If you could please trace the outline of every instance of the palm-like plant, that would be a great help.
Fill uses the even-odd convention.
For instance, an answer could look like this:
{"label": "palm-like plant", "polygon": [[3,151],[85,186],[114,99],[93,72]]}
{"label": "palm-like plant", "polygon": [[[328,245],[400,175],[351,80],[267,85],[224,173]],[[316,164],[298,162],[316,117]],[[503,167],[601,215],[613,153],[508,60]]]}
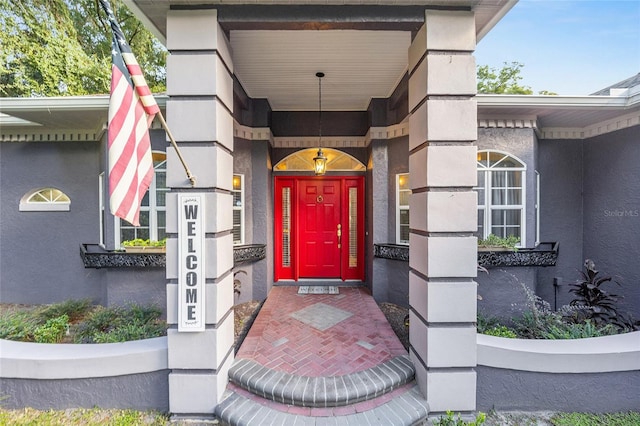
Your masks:
{"label": "palm-like plant", "polygon": [[623,297],[612,293],[602,288],[605,283],[611,282],[621,286],[618,282],[614,281],[611,276],[600,276],[598,271],[595,268],[595,264],[591,259],[586,259],[584,265],[586,271],[581,271],[581,279],[570,285],[569,291],[577,297],[569,303],[572,306],[581,307],[587,318],[591,319],[597,324],[616,323],[619,317],[616,304]]}

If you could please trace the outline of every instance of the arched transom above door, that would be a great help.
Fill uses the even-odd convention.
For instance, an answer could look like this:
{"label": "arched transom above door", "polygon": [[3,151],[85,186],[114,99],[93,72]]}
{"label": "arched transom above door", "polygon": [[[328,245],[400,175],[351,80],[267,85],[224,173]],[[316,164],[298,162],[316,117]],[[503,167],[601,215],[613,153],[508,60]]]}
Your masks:
{"label": "arched transom above door", "polygon": [[[274,171],[286,172],[314,171],[314,163],[313,159],[317,154],[317,148],[311,148],[298,151],[291,154],[280,161],[274,166]],[[351,171],[362,172],[366,171],[366,166],[361,162],[347,153],[337,150],[329,148],[323,148],[323,152],[327,159],[327,172],[342,172]]]}

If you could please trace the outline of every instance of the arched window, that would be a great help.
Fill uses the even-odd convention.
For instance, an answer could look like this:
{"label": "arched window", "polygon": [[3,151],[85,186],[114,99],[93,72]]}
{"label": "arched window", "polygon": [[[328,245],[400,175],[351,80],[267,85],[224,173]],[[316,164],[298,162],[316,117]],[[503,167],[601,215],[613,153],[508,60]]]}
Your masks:
{"label": "arched window", "polygon": [[[280,161],[274,167],[274,171],[314,171],[314,163],[313,159],[317,154],[318,148],[311,148],[298,151],[291,154]],[[323,148],[323,153],[327,158],[326,171],[366,171],[365,165],[355,158],[348,154],[338,150],[329,148]]]}
{"label": "arched window", "polygon": [[478,238],[486,238],[490,233],[502,238],[512,236],[519,237],[524,245],[525,237],[525,176],[526,166],[522,161],[507,153],[499,151],[478,151],[477,162],[478,185],[476,189],[478,193]]}
{"label": "arched window", "polygon": [[25,194],[20,201],[19,208],[20,211],[70,211],[70,198],[64,193],[58,189],[51,187],[32,190]]}

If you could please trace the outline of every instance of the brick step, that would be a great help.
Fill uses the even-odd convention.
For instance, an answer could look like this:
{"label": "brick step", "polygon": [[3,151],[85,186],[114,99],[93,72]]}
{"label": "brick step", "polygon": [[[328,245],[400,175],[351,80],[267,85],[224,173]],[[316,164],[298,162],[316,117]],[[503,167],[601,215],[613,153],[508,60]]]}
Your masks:
{"label": "brick step", "polygon": [[230,381],[236,385],[262,398],[284,404],[302,407],[339,407],[379,397],[413,380],[415,372],[414,367],[408,356],[402,355],[393,358],[372,368],[340,376],[320,377],[299,376],[267,368],[252,360],[246,359],[237,359],[229,373]]}
{"label": "brick step", "polygon": [[301,425],[316,426],[332,425],[339,426],[368,425],[403,426],[427,424],[428,408],[427,404],[414,383],[410,383],[384,395],[376,398],[346,406],[325,408],[300,407],[274,402],[257,396],[230,383],[223,400],[215,409],[216,416],[223,424],[231,426]]}

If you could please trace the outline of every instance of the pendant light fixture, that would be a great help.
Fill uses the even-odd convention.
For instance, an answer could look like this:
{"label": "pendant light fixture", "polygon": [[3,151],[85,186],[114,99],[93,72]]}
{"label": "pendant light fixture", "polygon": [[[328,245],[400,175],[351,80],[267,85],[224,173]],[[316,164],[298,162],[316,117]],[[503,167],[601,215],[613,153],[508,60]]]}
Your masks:
{"label": "pendant light fixture", "polygon": [[315,175],[320,176],[326,174],[326,167],[327,159],[324,155],[322,151],[322,88],[321,81],[325,74],[322,72],[317,72],[315,77],[318,77],[319,91],[319,135],[318,146],[319,148],[316,157],[313,158]]}

